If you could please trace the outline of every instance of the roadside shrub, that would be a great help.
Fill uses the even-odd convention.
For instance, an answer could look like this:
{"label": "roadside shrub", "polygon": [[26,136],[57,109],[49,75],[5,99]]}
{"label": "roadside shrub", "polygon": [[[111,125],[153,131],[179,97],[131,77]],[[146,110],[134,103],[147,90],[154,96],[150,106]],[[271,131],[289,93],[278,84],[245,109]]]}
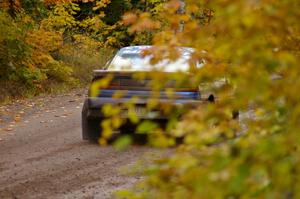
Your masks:
{"label": "roadside shrub", "polygon": [[46,30],[41,27],[27,15],[21,12],[17,14],[15,18],[13,18],[4,10],[0,10],[0,17],[0,76],[1,82],[6,81],[18,87],[35,91],[34,93],[41,92],[42,86],[48,86],[42,82],[46,82],[49,78],[58,82],[71,83],[75,80],[72,76],[72,68],[68,65],[54,59],[51,54],[63,46],[62,40],[62,36],[60,32]]}
{"label": "roadside shrub", "polygon": [[55,54],[56,59],[72,67],[73,73],[73,77],[79,80],[81,84],[85,84],[90,82],[93,76],[93,70],[98,69],[103,69],[106,63],[112,56],[115,50],[112,48],[107,48],[103,47],[101,42],[86,36],[80,35],[74,35],[72,38],[73,42],[65,42],[64,46]]}
{"label": "roadside shrub", "polygon": [[[27,61],[31,56],[32,50],[31,46],[27,44],[25,40],[26,36],[26,33],[29,29],[31,25],[30,22],[25,23],[29,18],[23,18],[20,14],[15,20],[5,11],[0,10],[0,15],[0,68],[1,66],[0,75],[1,79],[7,80],[18,81],[25,81],[26,84],[32,85],[33,81],[34,80],[38,81],[43,79],[43,76],[39,70],[35,70],[32,66],[27,65]],[[25,35],[23,34],[25,31]]]}

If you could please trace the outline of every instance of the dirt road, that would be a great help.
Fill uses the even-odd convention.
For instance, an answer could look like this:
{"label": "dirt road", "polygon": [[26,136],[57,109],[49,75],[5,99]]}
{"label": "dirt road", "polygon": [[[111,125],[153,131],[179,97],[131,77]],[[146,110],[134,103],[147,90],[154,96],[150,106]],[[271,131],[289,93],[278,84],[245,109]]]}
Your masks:
{"label": "dirt road", "polygon": [[136,160],[140,159],[144,153],[153,150],[146,147],[138,146],[132,146],[128,150],[121,152],[115,151],[111,146],[103,147],[81,140],[80,117],[82,103],[84,96],[82,91],[76,91],[66,95],[61,95],[42,97],[27,101],[23,101],[7,106],[0,106],[0,117],[1,121],[0,128],[0,199],[11,198],[22,198],[20,199],[34,198],[109,198],[112,191],[130,186],[138,180],[138,176],[129,176],[121,175],[119,171],[123,166],[134,164]]}

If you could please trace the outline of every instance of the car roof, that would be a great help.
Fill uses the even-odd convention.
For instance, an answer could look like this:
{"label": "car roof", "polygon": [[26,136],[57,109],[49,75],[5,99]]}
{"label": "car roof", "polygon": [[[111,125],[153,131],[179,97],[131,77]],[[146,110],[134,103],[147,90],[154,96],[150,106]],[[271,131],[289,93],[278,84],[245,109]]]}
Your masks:
{"label": "car roof", "polygon": [[[141,53],[144,50],[154,47],[155,46],[149,45],[138,45],[136,46],[129,46],[121,48],[118,52],[118,53],[122,54],[126,53],[135,54]],[[190,47],[178,47],[178,49],[183,50],[185,52],[191,53],[195,51],[195,49]]]}

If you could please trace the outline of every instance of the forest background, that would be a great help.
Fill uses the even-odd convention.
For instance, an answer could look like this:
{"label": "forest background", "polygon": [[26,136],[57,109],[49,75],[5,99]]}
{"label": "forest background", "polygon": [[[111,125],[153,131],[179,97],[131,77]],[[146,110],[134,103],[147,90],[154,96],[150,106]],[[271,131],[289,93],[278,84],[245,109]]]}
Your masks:
{"label": "forest background", "polygon": [[146,12],[154,17],[159,13],[162,6],[163,0],[154,0],[148,1],[130,0],[103,0],[99,1],[95,0],[47,0],[43,1],[37,0],[5,0],[0,2],[0,84],[1,94],[0,101],[6,101],[13,98],[25,96],[26,97],[33,96],[47,92],[59,92],[63,90],[86,85],[91,79],[93,69],[102,68],[116,49],[125,46],[137,44],[151,44],[151,32],[129,33],[128,28],[121,20],[122,15],[131,10],[141,13]]}

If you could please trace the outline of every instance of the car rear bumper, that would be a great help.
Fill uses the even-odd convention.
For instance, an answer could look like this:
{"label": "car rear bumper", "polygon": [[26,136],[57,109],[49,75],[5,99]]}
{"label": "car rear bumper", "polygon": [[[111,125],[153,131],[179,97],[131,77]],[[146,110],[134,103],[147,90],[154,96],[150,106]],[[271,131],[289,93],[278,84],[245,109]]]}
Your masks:
{"label": "car rear bumper", "polygon": [[[108,97],[88,97],[86,100],[88,105],[87,114],[88,117],[104,117],[104,116],[101,110],[103,106],[109,104],[116,105],[120,105],[124,103],[132,102],[132,98],[123,98],[115,99]],[[197,100],[192,100],[186,99],[182,100],[162,99],[158,99],[158,104],[162,104],[160,105],[167,104],[172,106],[175,108],[188,107],[192,108],[204,103],[205,103],[205,101]],[[141,114],[137,116],[141,119],[159,119],[165,120],[163,119],[168,119],[168,116],[166,116],[159,111],[158,110],[155,110],[148,112],[145,114]],[[150,99],[138,99],[133,101],[137,108],[138,107],[145,107],[149,100]],[[127,118],[126,114],[122,114],[121,117],[126,118]]]}

